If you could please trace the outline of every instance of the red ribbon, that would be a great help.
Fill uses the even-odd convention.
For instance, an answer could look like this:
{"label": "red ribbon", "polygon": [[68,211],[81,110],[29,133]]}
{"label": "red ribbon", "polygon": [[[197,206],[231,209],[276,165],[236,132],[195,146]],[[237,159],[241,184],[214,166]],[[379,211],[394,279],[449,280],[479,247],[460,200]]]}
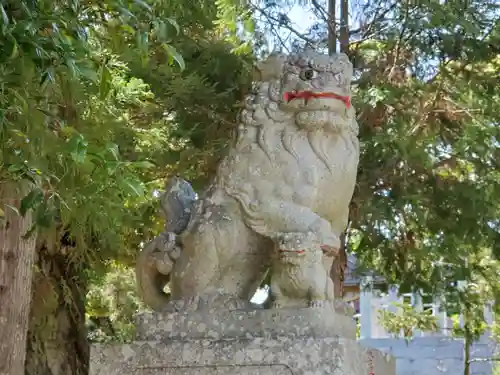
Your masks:
{"label": "red ribbon", "polygon": [[349,96],[344,96],[329,92],[316,93],[311,91],[301,91],[299,92],[284,92],[284,101],[288,102],[295,99],[304,99],[305,103],[307,103],[309,99],[314,98],[331,98],[336,99],[341,101],[345,104],[348,109],[351,104]]}

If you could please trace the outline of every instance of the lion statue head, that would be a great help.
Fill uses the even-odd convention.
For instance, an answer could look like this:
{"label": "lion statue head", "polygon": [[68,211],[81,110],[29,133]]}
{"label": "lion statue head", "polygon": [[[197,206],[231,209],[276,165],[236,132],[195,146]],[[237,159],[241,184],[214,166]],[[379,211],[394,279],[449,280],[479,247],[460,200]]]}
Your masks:
{"label": "lion statue head", "polygon": [[276,122],[289,122],[293,120],[298,128],[308,131],[316,131],[322,129],[329,132],[337,132],[345,130],[353,132],[357,135],[358,129],[355,119],[355,112],[351,104],[351,84],[353,69],[351,62],[345,54],[337,54],[330,56],[318,53],[312,50],[308,50],[294,55],[287,55],[276,53],[270,55],[267,59],[256,66],[256,84],[252,94],[247,97],[241,119],[244,125],[249,126],[256,125],[269,118]]}

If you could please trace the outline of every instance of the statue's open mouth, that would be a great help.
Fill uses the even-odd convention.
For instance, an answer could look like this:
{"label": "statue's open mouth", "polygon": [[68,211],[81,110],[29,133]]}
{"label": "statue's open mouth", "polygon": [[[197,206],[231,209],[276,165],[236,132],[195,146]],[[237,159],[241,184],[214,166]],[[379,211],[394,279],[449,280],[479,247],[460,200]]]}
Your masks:
{"label": "statue's open mouth", "polygon": [[330,98],[342,101],[348,109],[350,107],[351,103],[349,96],[344,96],[336,94],[332,92],[325,92],[317,93],[310,91],[293,91],[289,92],[284,92],[284,100],[288,103],[293,100],[298,99],[303,99],[307,105],[308,100],[312,98]]}

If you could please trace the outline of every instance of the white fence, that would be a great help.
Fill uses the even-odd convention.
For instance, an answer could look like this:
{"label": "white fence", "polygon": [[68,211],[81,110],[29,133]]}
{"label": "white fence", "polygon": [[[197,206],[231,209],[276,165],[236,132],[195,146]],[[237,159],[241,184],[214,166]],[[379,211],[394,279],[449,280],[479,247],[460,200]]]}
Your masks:
{"label": "white fence", "polygon": [[[360,339],[383,338],[390,338],[394,336],[389,334],[379,322],[379,310],[387,310],[397,313],[398,307],[394,304],[403,303],[409,303],[418,311],[428,310],[430,314],[436,317],[439,328],[437,332],[429,332],[413,331],[413,337],[446,336],[451,336],[453,324],[446,311],[441,308],[441,304],[439,300],[435,299],[431,302],[424,303],[422,299],[422,294],[402,293],[401,295],[397,287],[390,287],[387,294],[382,294],[371,287],[371,278],[367,277],[363,279],[360,288],[359,313],[357,316],[360,326]],[[487,305],[484,310],[485,321],[490,325],[493,321],[493,315],[491,306]]]}
{"label": "white fence", "polygon": [[[463,340],[449,337],[418,337],[408,341],[397,339],[386,338],[376,339],[376,338],[360,340],[361,344],[367,347],[380,350],[393,356],[396,361],[396,375],[459,375],[464,374],[464,366],[465,362],[464,351],[464,344]],[[480,340],[472,345],[470,352],[470,375],[492,375],[496,361],[490,360],[496,356],[496,343],[490,340]]]}

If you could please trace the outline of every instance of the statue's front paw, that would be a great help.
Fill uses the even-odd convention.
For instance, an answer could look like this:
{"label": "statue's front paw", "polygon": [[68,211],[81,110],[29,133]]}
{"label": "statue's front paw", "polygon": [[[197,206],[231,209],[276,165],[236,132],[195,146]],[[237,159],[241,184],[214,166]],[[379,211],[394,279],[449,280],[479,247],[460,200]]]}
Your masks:
{"label": "statue's front paw", "polygon": [[335,234],[331,233],[327,234],[329,235],[322,235],[321,238],[321,246],[320,244],[321,249],[325,255],[330,256],[337,256],[341,245],[340,240]]}
{"label": "statue's front paw", "polygon": [[321,248],[326,255],[336,255],[341,246],[340,239],[332,230],[331,226],[329,222],[325,220],[320,218],[315,222],[309,228],[316,237],[316,241],[320,243]]}
{"label": "statue's front paw", "polygon": [[321,245],[320,247],[324,255],[328,257],[337,257],[339,253],[339,248],[323,244],[325,245]]}
{"label": "statue's front paw", "polygon": [[167,232],[163,232],[154,239],[154,246],[156,251],[162,253],[166,253],[172,261],[176,261],[179,257],[181,253],[182,249],[177,242],[177,236],[175,233]]}
{"label": "statue's front paw", "polygon": [[157,250],[162,251],[168,252],[172,250],[177,246],[176,243],[176,237],[175,233],[168,232],[164,232],[159,234],[156,238],[156,244]]}

